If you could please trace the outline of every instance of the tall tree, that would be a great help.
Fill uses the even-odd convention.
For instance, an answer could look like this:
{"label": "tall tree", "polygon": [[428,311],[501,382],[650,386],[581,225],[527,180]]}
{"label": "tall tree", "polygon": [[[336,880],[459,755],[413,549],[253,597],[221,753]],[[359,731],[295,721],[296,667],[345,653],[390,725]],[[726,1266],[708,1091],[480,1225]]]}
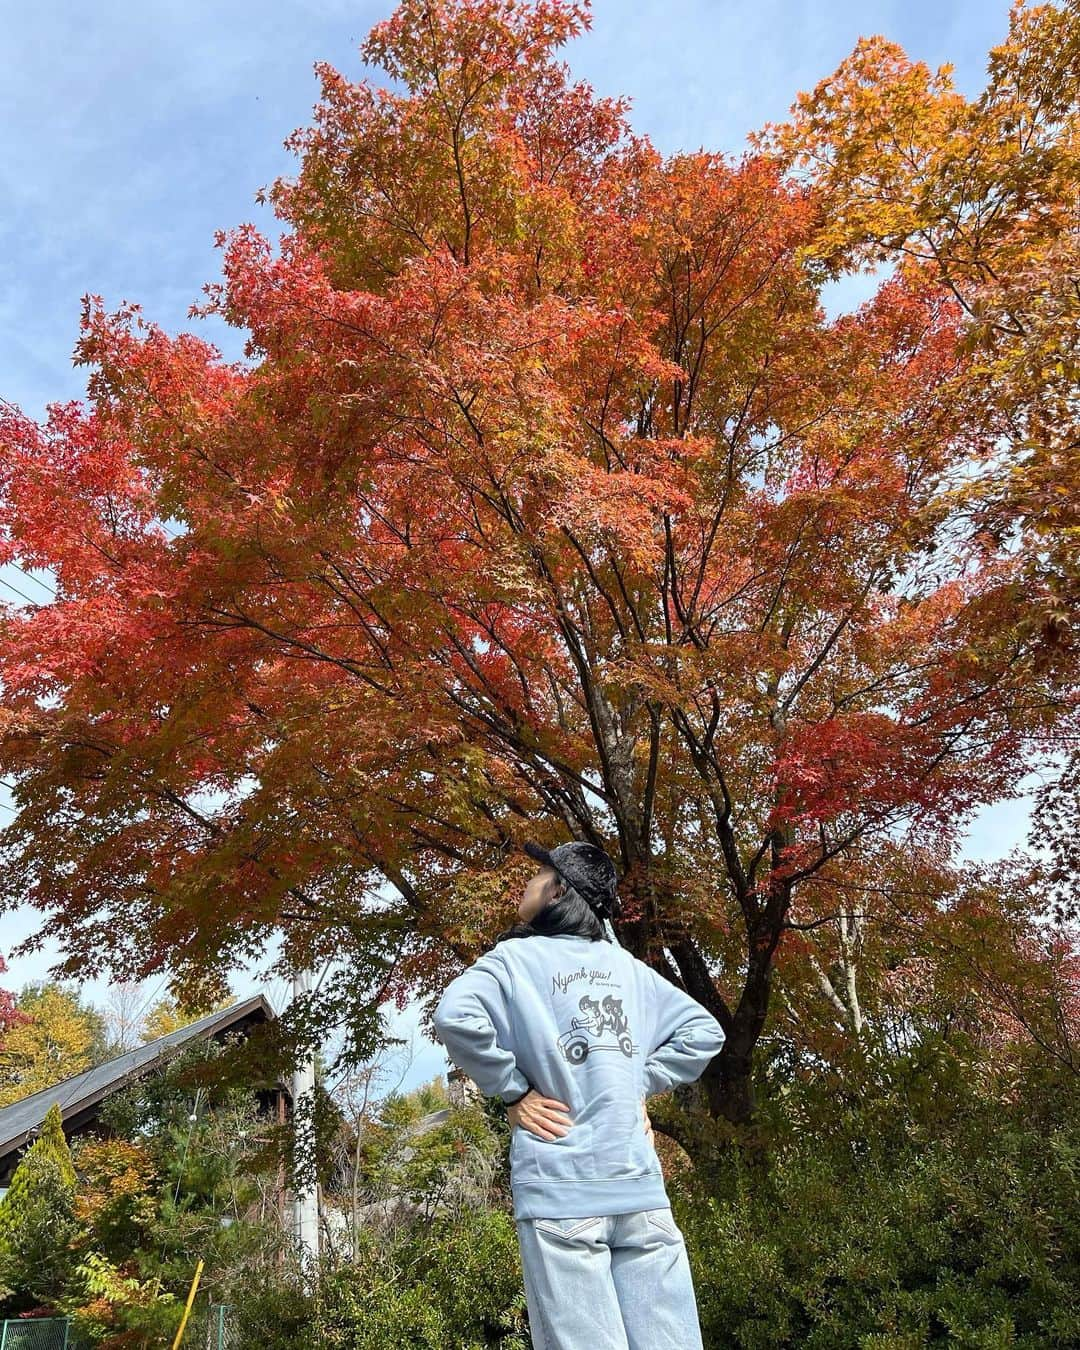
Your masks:
{"label": "tall tree", "polygon": [[563,0],[405,0],[361,48],[397,82],[395,91],[352,82],[324,63],[315,123],[291,137],[301,170],[268,193],[288,231],[277,256],[251,225],[223,235],[224,280],[192,314],[215,313],[248,332],[247,363],[230,364],[193,334],[170,338],[129,303],[114,314],[86,296],[77,359],[90,367],[89,406],[52,404],[45,428],[11,411],[1,420],[3,556],[55,571],[56,600],[5,616],[0,759],[20,812],[2,836],[4,899],[34,902],[81,969],[219,971],[284,928],[289,962],[346,954],[356,1057],[371,1054],[378,1004],[432,991],[497,928],[528,868],[513,847],[526,836],[576,836],[609,847],[624,871],[620,940],[716,1013],[728,1041],[701,1083],[710,1112],[741,1124],[753,1115],[752,1055],[769,1018],[779,959],[843,932],[843,897],[893,875],[896,848],[945,866],[972,811],[1012,791],[1067,711],[1060,665],[1038,661],[1037,635],[1016,622],[1019,586],[1050,588],[1002,538],[971,528],[961,488],[998,433],[973,372],[961,300],[928,270],[891,279],[859,312],[829,322],[819,301],[823,191],[786,177],[776,155],[661,154],[628,127],[625,105],[572,81],[557,49],[589,23],[588,6]]}
{"label": "tall tree", "polygon": [[8,1104],[80,1073],[107,1057],[107,1038],[104,1019],[94,1008],[83,1001],[75,988],[51,982],[26,985],[18,997],[18,1010],[24,1020],[9,1032],[0,1050],[0,1105]]}
{"label": "tall tree", "polygon": [[60,1107],[54,1103],[46,1115],[38,1135],[20,1161],[12,1177],[10,1186],[0,1202],[0,1303],[6,1304],[8,1312],[36,1304],[53,1302],[62,1294],[76,1262],[74,1244],[81,1232],[74,1214],[75,1172],[63,1127]]}
{"label": "tall tree", "polygon": [[102,1015],[107,1028],[110,1055],[118,1055],[131,1049],[139,1043],[139,1034],[147,1001],[138,984],[132,981],[125,981],[112,984],[108,991]]}

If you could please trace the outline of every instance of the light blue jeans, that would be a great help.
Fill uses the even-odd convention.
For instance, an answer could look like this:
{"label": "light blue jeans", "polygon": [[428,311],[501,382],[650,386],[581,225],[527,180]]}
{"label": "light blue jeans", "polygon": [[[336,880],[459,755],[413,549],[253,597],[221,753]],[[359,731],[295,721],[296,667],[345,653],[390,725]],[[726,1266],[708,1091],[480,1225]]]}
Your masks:
{"label": "light blue jeans", "polygon": [[614,1215],[580,1218],[522,1218],[517,1223],[533,1350],[703,1350],[694,1288],[684,1239],[669,1207]]}

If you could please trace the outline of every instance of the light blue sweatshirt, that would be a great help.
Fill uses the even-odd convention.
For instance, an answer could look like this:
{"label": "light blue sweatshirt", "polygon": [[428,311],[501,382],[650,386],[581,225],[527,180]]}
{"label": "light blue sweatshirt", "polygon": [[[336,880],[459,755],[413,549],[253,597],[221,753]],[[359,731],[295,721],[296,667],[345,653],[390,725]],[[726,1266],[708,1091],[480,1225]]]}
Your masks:
{"label": "light blue sweatshirt", "polygon": [[657,1152],[646,1136],[641,1104],[650,1096],[698,1079],[726,1039],[718,1021],[700,1004],[615,943],[562,934],[504,939],[448,985],[433,1014],[434,1027],[454,1064],[475,1082],[483,1094],[513,1101],[531,1088],[568,1106],[572,1123],[565,1135],[548,1141],[518,1125],[511,1131],[510,1170],[515,1217],[591,1217],[669,1206]]}

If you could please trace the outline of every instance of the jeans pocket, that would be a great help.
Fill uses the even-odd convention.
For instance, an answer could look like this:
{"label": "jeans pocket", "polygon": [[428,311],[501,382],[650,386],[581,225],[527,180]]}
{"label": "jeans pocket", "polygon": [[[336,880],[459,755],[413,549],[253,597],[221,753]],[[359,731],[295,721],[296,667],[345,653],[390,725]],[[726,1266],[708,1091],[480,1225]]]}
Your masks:
{"label": "jeans pocket", "polygon": [[681,1236],[670,1207],[646,1210],[646,1217],[649,1224],[661,1230],[677,1240]]}
{"label": "jeans pocket", "polygon": [[536,1230],[546,1232],[565,1239],[571,1239],[602,1224],[603,1216],[596,1217],[551,1219],[552,1218],[534,1218],[533,1223]]}

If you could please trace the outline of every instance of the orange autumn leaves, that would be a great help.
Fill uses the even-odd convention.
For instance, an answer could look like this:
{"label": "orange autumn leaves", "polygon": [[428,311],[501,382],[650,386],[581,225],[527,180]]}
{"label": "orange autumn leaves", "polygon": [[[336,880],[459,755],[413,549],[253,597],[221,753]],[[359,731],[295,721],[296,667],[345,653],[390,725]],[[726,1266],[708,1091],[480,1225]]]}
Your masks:
{"label": "orange autumn leaves", "polygon": [[811,187],[823,205],[820,229],[806,252],[831,270],[885,259],[906,281],[926,280],[953,296],[963,311],[967,394],[984,406],[987,434],[1008,448],[972,493],[972,508],[987,528],[1000,532],[1018,524],[1034,545],[1027,558],[1032,623],[1039,625],[1049,661],[1060,648],[1072,649],[1080,566],[1075,541],[1080,482],[1077,391],[1080,374],[1080,204],[1080,4],[1032,4],[1013,0],[1006,39],[989,53],[986,87],[970,101],[953,88],[949,64],[934,72],[880,36],[863,38],[832,75],[798,97],[790,122],[770,126],[751,140]]}
{"label": "orange autumn leaves", "polygon": [[[589,17],[585,5],[451,0],[403,4],[363,49],[400,83],[395,93],[352,82],[325,65],[315,122],[292,137],[300,172],[267,193],[286,230],[278,251],[249,224],[221,234],[223,276],[193,313],[217,315],[249,333],[246,363],[226,364],[210,344],[86,297],[78,357],[88,368],[89,407],[53,407],[45,429],[5,414],[0,489],[5,557],[56,572],[56,602],[4,614],[3,771],[19,779],[24,809],[5,837],[4,900],[37,903],[78,959],[121,970],[205,964],[219,970],[282,930],[296,960],[346,952],[395,990],[435,987],[444,950],[466,956],[483,914],[501,928],[518,876],[512,846],[527,833],[600,839],[626,872],[633,945],[648,955],[674,936],[686,987],[724,1019],[733,1058],[744,1067],[769,1014],[769,962],[793,918],[822,917],[816,948],[834,940],[810,881],[841,858],[872,869],[875,847],[914,824],[929,845],[952,839],[967,812],[1010,791],[1069,712],[1059,666],[1040,664],[1025,617],[1055,595],[1027,545],[995,534],[971,485],[999,446],[1006,410],[992,398],[966,292],[931,265],[903,268],[860,310],[830,322],[820,301],[823,279],[911,224],[849,217],[846,197],[873,162],[800,180],[784,157],[848,124],[842,98],[737,163],[707,152],[664,157],[629,125],[625,107],[573,81],[557,50]],[[930,154],[955,102],[895,60],[894,100],[928,121],[913,132]],[[849,103],[862,100],[866,64],[888,55],[872,43],[858,56]]]}

